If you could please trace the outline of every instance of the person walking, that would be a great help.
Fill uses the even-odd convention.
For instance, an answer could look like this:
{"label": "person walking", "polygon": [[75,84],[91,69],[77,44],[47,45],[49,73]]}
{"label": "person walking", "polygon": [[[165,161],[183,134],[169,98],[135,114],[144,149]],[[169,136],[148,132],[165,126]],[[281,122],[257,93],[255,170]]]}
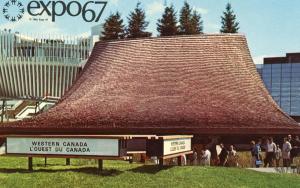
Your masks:
{"label": "person walking", "polygon": [[221,151],[219,155],[219,161],[220,159],[219,166],[225,166],[225,165],[227,162],[228,156],[228,152],[224,145],[221,143],[220,145]]}
{"label": "person walking", "polygon": [[266,156],[264,162],[264,167],[273,167],[273,161],[275,157],[276,145],[273,140],[273,138],[269,137],[271,138],[267,139],[267,147]]}
{"label": "person walking", "polygon": [[295,136],[294,140],[292,137],[290,141],[289,141],[292,147],[291,151],[290,152],[290,162],[293,163],[293,161],[294,157],[298,157],[297,156],[300,151],[300,141],[299,136]]}
{"label": "person walking", "polygon": [[282,158],[282,152],[278,144],[276,147],[275,155],[276,167],[279,167],[281,158]]}
{"label": "person walking", "polygon": [[255,145],[255,141],[251,141],[251,152],[252,158],[251,167],[254,167],[259,168],[262,163],[261,158],[262,160],[261,155],[261,141],[260,138],[256,144]]}
{"label": "person walking", "polygon": [[197,164],[198,166],[198,155],[197,150],[194,146],[193,150],[192,159],[192,165],[196,166]]}
{"label": "person walking", "polygon": [[250,164],[252,165],[249,165],[253,168],[257,167],[256,166],[256,161],[255,146],[255,141],[251,141],[250,143],[251,147],[250,152],[251,150],[251,163]]}
{"label": "person walking", "polygon": [[282,152],[283,164],[284,167],[289,167],[290,165],[290,152],[292,148],[292,147],[289,141],[288,142],[288,137],[287,139],[285,136],[284,141],[282,148]]}
{"label": "person walking", "polygon": [[207,149],[202,149],[202,155],[200,160],[200,164],[204,166],[210,166],[211,154],[211,152]]}
{"label": "person walking", "polygon": [[291,143],[292,141],[292,135],[288,135],[287,138],[288,142]]}
{"label": "person walking", "polygon": [[237,159],[237,154],[236,150],[235,150],[233,145],[230,145],[229,151],[228,154],[228,158],[227,163],[229,167],[236,167],[238,166]]}

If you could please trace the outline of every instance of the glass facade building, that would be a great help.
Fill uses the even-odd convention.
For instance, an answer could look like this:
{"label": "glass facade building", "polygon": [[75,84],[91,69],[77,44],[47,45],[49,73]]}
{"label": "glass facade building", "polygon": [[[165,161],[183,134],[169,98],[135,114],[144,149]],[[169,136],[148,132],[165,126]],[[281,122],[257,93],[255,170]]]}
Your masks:
{"label": "glass facade building", "polygon": [[280,107],[288,114],[296,119],[300,119],[300,59],[300,54],[287,54],[287,57],[264,58],[264,64],[260,65],[257,65],[257,69],[262,78],[263,81],[270,94]]}

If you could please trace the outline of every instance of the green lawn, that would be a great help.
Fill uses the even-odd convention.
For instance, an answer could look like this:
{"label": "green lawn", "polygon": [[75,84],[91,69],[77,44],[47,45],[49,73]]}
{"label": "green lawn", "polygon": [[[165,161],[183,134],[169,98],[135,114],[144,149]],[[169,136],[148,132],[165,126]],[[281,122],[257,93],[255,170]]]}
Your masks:
{"label": "green lawn", "polygon": [[126,162],[118,161],[104,161],[104,172],[98,176],[95,161],[81,160],[71,160],[72,166],[64,166],[65,159],[48,159],[48,166],[44,168],[44,160],[40,158],[34,158],[34,172],[30,173],[27,170],[27,158],[16,158],[0,157],[0,187],[7,187],[11,188],[22,187],[62,187],[66,188],[73,187],[159,187],[220,187],[224,188],[231,187],[277,187],[281,188],[294,187],[300,187],[300,176],[289,174],[269,174],[256,172],[244,169],[209,167],[167,167],[163,169],[159,169],[159,167],[152,165],[130,164]]}

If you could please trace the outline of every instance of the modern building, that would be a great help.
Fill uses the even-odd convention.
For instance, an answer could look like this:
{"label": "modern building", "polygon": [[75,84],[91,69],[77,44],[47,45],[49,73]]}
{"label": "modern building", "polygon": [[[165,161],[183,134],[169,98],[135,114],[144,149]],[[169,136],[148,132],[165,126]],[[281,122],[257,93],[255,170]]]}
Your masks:
{"label": "modern building", "polygon": [[0,35],[0,70],[1,74],[0,81],[0,95],[1,97],[26,99],[43,98],[47,96],[58,97],[60,98],[72,84],[89,55],[89,52],[91,48],[89,43],[82,40],[76,39],[72,40],[68,38],[44,39],[22,35],[17,33],[1,32]]}
{"label": "modern building", "polygon": [[264,58],[264,64],[260,65],[257,65],[257,69],[261,76],[267,89],[272,97],[281,108],[288,114],[296,120],[300,122],[300,53],[287,53],[285,57],[270,57]]}
{"label": "modern building", "polygon": [[0,135],[7,134],[79,134],[84,135],[117,134],[151,134],[158,135],[191,134],[200,139],[220,138],[232,144],[242,142],[247,143],[256,136],[269,135],[281,137],[287,134],[300,134],[300,125],[281,110],[269,94],[256,70],[249,51],[245,37],[238,34],[221,34],[219,35],[200,35],[148,38],[102,42],[97,42],[84,70],[73,86],[56,106],[32,119],[9,123],[0,126]]}
{"label": "modern building", "polygon": [[[90,36],[83,37],[61,36],[50,36],[45,37],[24,35],[17,32],[14,33],[9,30],[0,31],[0,100],[3,100],[0,105],[1,120],[5,110],[6,119],[15,118],[21,119],[29,114],[33,114],[48,105],[54,104],[53,101],[54,99],[58,100],[68,91],[85,65],[95,42],[98,41],[101,25],[93,28]],[[26,100],[40,101],[44,102],[35,107],[34,102],[24,101]],[[7,100],[14,100],[13,105],[7,105]],[[99,30],[97,35],[96,28]]]}

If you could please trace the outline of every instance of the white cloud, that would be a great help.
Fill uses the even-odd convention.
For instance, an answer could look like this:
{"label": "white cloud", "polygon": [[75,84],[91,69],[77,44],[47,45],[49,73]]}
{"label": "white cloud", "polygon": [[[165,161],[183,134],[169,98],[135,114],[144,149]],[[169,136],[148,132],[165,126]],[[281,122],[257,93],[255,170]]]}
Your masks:
{"label": "white cloud", "polygon": [[202,15],[204,15],[208,13],[209,11],[210,10],[203,8],[199,7],[195,7],[194,5],[193,10],[195,10]]}
{"label": "white cloud", "polygon": [[114,5],[118,5],[119,1],[120,0],[112,0],[108,1],[110,2]]}
{"label": "white cloud", "polygon": [[159,13],[162,13],[165,7],[164,6],[162,3],[162,1],[156,1],[152,3],[148,5],[147,4],[146,10],[147,14],[152,15]]}

